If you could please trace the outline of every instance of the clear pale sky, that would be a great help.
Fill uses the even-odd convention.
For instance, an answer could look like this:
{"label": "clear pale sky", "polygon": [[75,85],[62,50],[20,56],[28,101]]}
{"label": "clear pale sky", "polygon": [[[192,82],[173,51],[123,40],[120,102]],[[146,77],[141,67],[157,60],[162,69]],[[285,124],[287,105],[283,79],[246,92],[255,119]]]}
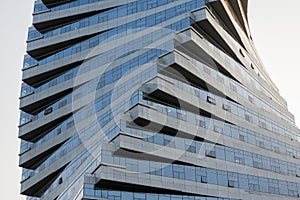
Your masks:
{"label": "clear pale sky", "polygon": [[[20,185],[20,170],[18,166],[19,140],[17,139],[18,131],[17,129],[19,113],[18,108],[18,101],[20,86],[22,59],[25,52],[25,45],[27,29],[31,22],[31,16],[33,5],[33,0],[22,0],[18,1],[8,0],[2,0],[0,9],[1,41],[0,52],[2,63],[0,77],[0,86],[2,93],[0,101],[1,115],[1,126],[0,155],[1,159],[0,172],[0,189],[1,199],[14,200],[26,199],[19,195]],[[296,117],[296,123],[300,126],[300,93],[298,92],[300,84],[300,66],[299,62],[300,54],[300,11],[300,0],[249,0],[249,17],[253,38],[259,53],[271,77],[280,90],[283,97],[287,100],[290,110]]]}

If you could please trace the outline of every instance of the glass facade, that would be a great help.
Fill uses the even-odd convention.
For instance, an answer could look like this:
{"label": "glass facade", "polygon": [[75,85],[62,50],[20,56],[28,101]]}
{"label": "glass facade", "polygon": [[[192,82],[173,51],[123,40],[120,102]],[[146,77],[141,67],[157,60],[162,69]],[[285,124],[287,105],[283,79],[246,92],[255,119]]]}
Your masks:
{"label": "glass facade", "polygon": [[105,199],[110,200],[222,200],[249,199],[279,199],[298,198],[300,194],[300,164],[299,131],[296,127],[293,116],[288,110],[286,104],[264,71],[247,32],[248,21],[238,17],[244,8],[235,1],[226,2],[215,0],[117,0],[113,1],[93,0],[73,0],[52,4],[45,0],[36,0],[34,7],[33,23],[28,32],[28,51],[24,57],[22,85],[20,95],[20,113],[19,136],[21,140],[20,153],[20,165],[22,169],[21,194],[26,195],[28,200],[50,199],[61,200]]}
{"label": "glass facade", "polygon": [[93,186],[89,184],[85,184],[84,191],[84,196],[88,198],[100,198],[112,200],[111,199],[129,200],[133,200],[137,199],[142,200],[234,200],[232,199],[211,197],[197,196],[176,195],[164,194],[144,193],[124,192],[120,191],[100,190],[94,190]]}

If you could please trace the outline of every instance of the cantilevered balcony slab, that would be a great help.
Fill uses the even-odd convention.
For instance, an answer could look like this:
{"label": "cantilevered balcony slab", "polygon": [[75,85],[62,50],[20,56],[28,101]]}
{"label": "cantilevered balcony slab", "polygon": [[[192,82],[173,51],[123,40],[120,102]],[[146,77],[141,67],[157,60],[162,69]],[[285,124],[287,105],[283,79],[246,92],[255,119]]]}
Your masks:
{"label": "cantilevered balcony slab", "polygon": [[[230,32],[234,34],[235,38],[239,41],[241,45],[245,47],[248,45],[249,45],[249,41],[243,40],[246,38],[245,37],[249,39],[249,37],[248,32],[244,31],[247,30],[246,27],[242,27],[242,24],[238,21],[237,17],[234,17],[234,13],[230,13],[235,11],[232,10],[229,2],[214,1],[216,2],[212,2],[210,5],[212,8],[214,13],[216,13],[222,20],[225,24],[230,30]],[[236,0],[232,0],[234,1]]]}
{"label": "cantilevered balcony slab", "polygon": [[[263,133],[271,138],[279,140],[285,143],[290,143],[290,137],[280,136],[276,134],[262,128],[256,123],[250,122],[233,113],[224,111],[221,104],[217,106],[210,103],[205,100],[201,99],[196,96],[191,96],[192,94],[185,91],[160,78],[157,78],[147,83],[151,86],[147,93],[150,98],[151,96],[153,100],[157,99],[159,102],[163,102],[167,104],[175,106],[191,112],[197,114],[201,113],[203,115],[212,116],[216,118],[254,131],[258,133]],[[271,115],[265,116],[260,112],[256,115],[264,116],[265,118],[269,117],[269,121],[270,120],[282,125],[287,125],[281,120]],[[291,125],[289,125],[290,130],[297,131],[297,129]],[[297,141],[292,142],[294,146],[299,146]]]}
{"label": "cantilevered balcony slab", "polygon": [[[57,11],[40,13],[33,16],[33,24],[36,29],[42,32],[53,29],[57,27],[61,26],[64,24],[70,23],[79,19],[83,19],[98,13],[104,12],[115,7],[125,4],[127,1],[126,2],[119,0],[113,0],[108,2],[104,1],[100,1],[93,3],[74,7]],[[132,1],[134,0],[129,0]]]}
{"label": "cantilevered balcony slab", "polygon": [[[63,143],[61,143],[54,146],[52,148],[46,149],[42,152],[38,154],[37,154],[33,157],[32,155],[31,159],[27,160],[26,160],[22,163],[19,164],[19,166],[27,169],[31,169],[33,170],[37,168],[43,162],[59,149],[60,147]],[[22,157],[23,156],[20,156],[20,162]]]}
{"label": "cantilevered balcony slab", "polygon": [[36,141],[42,137],[48,132],[54,128],[72,115],[73,112],[72,105],[68,105],[41,118],[23,125],[19,128],[19,138],[20,138],[27,141]]}
{"label": "cantilevered balcony slab", "polygon": [[41,0],[47,7],[51,7],[67,3],[74,1],[75,0]]}
{"label": "cantilevered balcony slab", "polygon": [[[281,154],[276,153],[256,146],[225,135],[215,131],[209,130],[200,126],[195,125],[183,120],[175,119],[177,118],[168,117],[164,114],[158,111],[154,108],[150,107],[140,104],[138,104],[131,109],[128,113],[130,116],[131,120],[128,120],[128,127],[136,128],[153,132],[159,132],[161,133],[189,139],[201,138],[206,141],[226,146],[238,147],[242,150],[266,156],[271,157],[285,161],[300,164],[300,160]],[[287,139],[285,142],[289,142]]]}
{"label": "cantilevered balcony slab", "polygon": [[92,73],[87,73],[80,75],[79,74],[74,78],[67,80],[56,85],[48,88],[37,93],[33,93],[26,96],[20,98],[20,109],[28,113],[33,113],[44,109],[46,107],[44,106],[49,106],[49,103],[54,102],[57,100],[70,93],[76,88],[96,77],[97,77],[97,70],[94,70],[90,72]]}
{"label": "cantilevered balcony slab", "polygon": [[240,24],[240,26],[245,30],[243,31],[247,32],[247,30],[246,26],[248,26],[248,24],[246,24],[247,20],[246,22],[243,16],[243,10],[241,9],[244,9],[240,7],[239,0],[230,0],[228,1],[231,6],[231,7],[233,10],[233,12],[236,16],[237,20]]}
{"label": "cantilevered balcony slab", "polygon": [[[54,181],[64,169],[65,166],[62,166],[62,167],[58,169],[46,171],[49,173],[42,173],[37,176],[35,176],[31,177],[23,182],[21,184],[21,194],[24,195],[36,197],[40,197],[48,188]],[[41,179],[41,177],[37,177],[40,176],[41,176],[44,175]]]}
{"label": "cantilevered balcony slab", "polygon": [[208,38],[210,42],[218,47],[225,52],[233,58],[243,66],[247,68],[250,72],[254,72],[252,68],[256,64],[252,64],[256,62],[254,58],[249,54],[247,49],[246,49],[230,35],[228,31],[226,26],[222,25],[222,22],[219,21],[210,10],[207,7],[193,12],[193,14],[194,19],[197,23],[197,25],[203,29],[207,34],[213,38],[211,42]]}
{"label": "cantilevered balcony slab", "polygon": [[[65,57],[59,58],[53,61],[50,61],[44,64],[37,64],[33,66],[27,68],[23,70],[23,75],[22,80],[29,85],[34,86],[39,85],[52,78],[53,78],[66,71],[80,65],[86,61],[90,61],[92,62],[98,59],[92,66],[94,68],[101,68],[101,66],[109,63],[115,61],[116,57],[106,54],[107,53],[117,49],[122,43],[125,49],[122,52],[119,48],[118,51],[121,55],[127,51],[132,51],[131,43],[138,39],[139,40],[143,40],[144,35],[150,35],[159,29],[155,28],[153,29],[143,29],[139,31],[132,34],[125,35],[121,37],[109,40],[96,46],[76,53],[74,52],[67,55]],[[171,40],[174,38],[173,35],[166,30],[165,37],[161,38],[162,39],[156,41],[148,40],[142,43],[137,43],[135,48],[139,48],[141,45],[145,45],[149,48],[153,48],[153,45],[159,45],[163,44],[167,40]],[[179,20],[184,18],[188,16],[183,15],[177,18]],[[161,25],[165,26],[171,22],[168,21]],[[106,63],[100,62],[104,60],[106,61]],[[109,60],[105,59],[109,57]],[[101,65],[98,63],[102,63]]]}
{"label": "cantilevered balcony slab", "polygon": [[[73,82],[70,81],[69,83],[69,87],[58,87],[62,85],[58,85],[56,88],[55,86],[44,91],[38,93],[34,93],[30,95],[28,95],[20,99],[20,110],[31,114],[35,114],[43,110],[47,107],[53,102],[55,102],[73,91]],[[63,83],[64,85],[68,84],[68,83]]]}
{"label": "cantilevered balcony slab", "polygon": [[242,9],[243,8],[245,13],[247,14],[248,12],[248,0],[242,0],[240,1],[242,5]]}
{"label": "cantilevered balcony slab", "polygon": [[19,164],[19,166],[24,167],[22,168],[32,169],[36,168],[44,159],[49,157],[50,156],[65,142],[76,133],[76,129],[74,127],[63,132],[46,142],[20,155]]}
{"label": "cantilevered balcony slab", "polygon": [[[27,49],[28,54],[37,59],[39,59],[52,54],[56,51],[58,52],[63,48],[78,43],[91,37],[100,34],[109,30],[136,20],[141,17],[141,12],[137,12],[130,15],[114,19],[100,23],[89,26],[83,27],[73,30],[69,32],[59,34],[52,37],[41,38],[36,40],[30,41],[28,42]],[[157,12],[165,10],[163,8],[152,9],[146,10],[142,12],[143,17],[151,16]],[[179,4],[175,2],[173,5]],[[172,7],[169,4],[168,7]]]}
{"label": "cantilevered balcony slab", "polygon": [[[244,48],[235,40],[232,37],[228,32],[224,30],[224,26],[223,28],[220,23],[207,7],[205,7],[197,11],[192,12],[194,19],[199,27],[201,27],[204,32],[210,36],[208,39],[209,41],[209,38],[213,38],[211,42],[216,44],[220,46],[226,53],[235,59],[243,65],[247,66],[244,61],[246,58],[238,52],[242,48]],[[243,49],[245,53],[246,55],[246,51]]]}
{"label": "cantilevered balcony slab", "polygon": [[42,170],[38,173],[30,177],[21,183],[21,194],[39,197],[41,193],[42,194],[43,194],[42,190],[46,190],[50,185],[48,184],[55,180],[58,176],[70,162],[76,158],[76,157],[86,148],[82,145],[77,146],[74,150],[59,158],[59,159],[52,163],[47,167]]}
{"label": "cantilevered balcony slab", "polygon": [[95,98],[95,94],[93,93],[89,93],[89,94],[83,97],[73,101],[72,103],[64,106],[36,120],[32,121],[20,126],[19,131],[19,138],[29,141],[33,141],[37,140],[49,131],[51,130],[66,119],[68,118],[81,109],[85,106],[86,106],[87,102],[91,102]]}
{"label": "cantilevered balcony slab", "polygon": [[172,163],[176,162],[185,163],[189,165],[199,166],[208,168],[212,167],[219,170],[230,171],[238,171],[239,173],[273,179],[276,178],[276,179],[285,181],[288,177],[289,180],[297,182],[298,178],[294,176],[285,175],[261,169],[251,167],[244,165],[239,164],[205,156],[205,152],[204,148],[202,154],[189,152],[188,151],[176,149],[168,146],[160,145],[147,142],[130,134],[128,135],[125,133],[121,133],[113,139],[112,143],[116,146],[116,150],[113,154],[117,156],[124,157],[141,160],[149,160],[157,162],[168,163]]}
{"label": "cantilevered balcony slab", "polygon": [[[171,178],[152,175],[141,173],[136,173],[119,169],[115,167],[112,167],[103,165],[93,174],[97,177],[98,181],[96,185],[96,189],[97,187],[101,188],[101,184],[108,185],[107,182],[113,182],[118,185],[131,185],[137,187],[144,188],[144,190],[148,190],[146,188],[159,190],[160,188],[164,188],[163,190],[172,192],[176,194],[180,193],[193,195],[202,194],[208,194],[208,189],[210,186],[206,184],[200,183],[196,183],[194,182]],[[218,190],[215,191],[215,196],[218,196]],[[118,176],[113,175],[118,173]]]}
{"label": "cantilevered balcony slab", "polygon": [[[63,156],[59,157],[59,159],[54,161],[55,162],[50,163],[50,165],[43,169],[38,173],[30,177],[22,182],[21,189],[21,194],[33,196],[38,197],[42,194],[43,194],[43,190],[47,189],[51,183],[51,181],[54,181],[62,171],[84,151],[86,151],[86,145],[88,145],[95,140],[89,140],[91,141],[85,143],[85,145],[81,144],[79,145],[74,149]],[[82,172],[87,165],[91,163],[91,159],[95,159],[93,158],[95,157],[91,156],[87,159],[85,163],[84,162],[77,171],[74,171],[74,176],[78,176],[78,174]],[[72,180],[63,180],[66,181],[62,183],[63,186],[63,183],[65,188],[67,183],[69,183],[69,184],[75,179],[70,179]],[[58,187],[58,191],[55,190],[54,193],[58,192],[62,192],[63,187],[56,186]],[[54,198],[58,195],[56,194]]]}
{"label": "cantilevered balcony slab", "polygon": [[[209,69],[209,67],[204,64],[201,64],[210,71],[210,73],[206,73],[195,66],[200,62],[192,56],[182,54],[180,51],[175,51],[162,57],[161,56],[159,63],[161,62],[160,69],[160,73],[164,74],[167,76],[174,74],[167,72],[170,70],[167,68],[173,69],[185,75],[186,80],[195,85],[199,87],[206,88],[208,87],[209,90],[217,94],[220,92],[221,96],[228,97],[237,102],[247,107],[252,108],[258,112],[264,112],[259,109],[255,107],[247,100],[241,95],[233,91],[230,88],[219,81],[212,75],[213,69]],[[233,74],[233,76],[237,77],[239,81],[243,81],[247,85],[253,88],[252,92],[262,99],[266,101],[271,103],[271,105],[277,106],[278,110],[283,113],[287,116],[292,119],[293,116],[288,110],[278,106],[275,102],[271,101],[259,92],[250,84],[245,81],[242,77],[238,76],[239,72],[235,70],[233,66],[227,65],[228,72]],[[208,63],[213,62],[209,55],[201,55],[201,58],[208,58],[202,61],[204,63]],[[198,54],[205,51],[197,46],[195,50]],[[218,59],[218,54],[211,54]],[[220,63],[225,64],[227,61],[222,62]]]}
{"label": "cantilevered balcony slab", "polygon": [[[251,57],[251,58],[255,60],[255,64],[259,69],[261,73],[267,80],[268,84],[278,93],[278,89],[275,85],[274,83],[269,76],[259,56],[253,43],[250,31],[248,26],[246,25],[247,32],[242,28],[236,18],[233,10],[231,7],[230,3],[227,1],[217,1],[210,4],[220,17],[230,29],[235,30],[239,37],[242,42],[243,45]],[[245,2],[243,3],[240,2],[240,4],[245,4],[247,0],[241,0]],[[246,16],[243,18],[247,18]],[[229,26],[227,25],[230,24]]]}
{"label": "cantilevered balcony slab", "polygon": [[23,72],[22,80],[27,84],[33,87],[38,87],[46,83],[46,82],[55,78],[59,75],[68,71],[80,65],[86,57],[87,53],[89,52],[85,52],[85,54],[81,53],[77,53],[78,57],[67,58],[56,61],[42,65],[36,65],[29,68],[24,69]]}
{"label": "cantilevered balcony slab", "polygon": [[[63,36],[60,35],[52,37],[46,39],[42,38],[28,42],[27,48],[27,52],[31,57],[37,59],[35,60],[40,60],[59,52],[65,50],[65,49],[77,44],[94,36],[98,34],[97,33],[93,34],[82,34],[82,36],[76,36],[76,34],[72,35],[72,32],[69,33]],[[51,42],[47,41],[47,39],[48,39],[53,42]],[[66,35],[68,35],[71,37],[66,37]],[[63,41],[60,39],[64,37]]]}
{"label": "cantilevered balcony slab", "polygon": [[[180,179],[159,176],[146,174],[142,173],[136,173],[128,171],[122,170],[116,167],[102,165],[94,174],[98,180],[96,187],[101,188],[102,183],[107,186],[110,181],[113,185],[118,185],[118,189],[125,185],[133,186],[130,188],[135,188],[140,187],[139,191],[147,190],[147,188],[157,189],[164,188],[164,190],[168,190],[174,193],[180,193],[184,192],[185,194],[194,195],[203,195],[216,196],[225,198],[244,199],[261,199],[261,193],[252,193],[245,190],[240,189],[236,188],[231,188],[198,182],[189,181]],[[272,200],[275,198],[281,198],[284,196],[274,195],[274,196],[264,197],[264,200]],[[295,199],[293,198],[285,197],[288,199]]]}
{"label": "cantilevered balcony slab", "polygon": [[[278,107],[282,107],[286,110],[286,101],[277,93],[273,92],[273,88],[269,85],[265,84],[263,80],[258,78],[255,74],[250,73],[245,69],[238,63],[228,56],[204,39],[195,30],[191,28],[191,29],[185,31],[179,34],[180,39],[177,40],[181,42],[176,48],[195,59],[201,58],[203,60],[203,51],[206,55],[207,60],[204,60],[204,63],[210,66],[215,66],[215,61],[226,70],[241,83],[259,96],[263,99],[269,103]],[[272,96],[273,100],[270,100],[270,97],[263,93],[253,86],[253,80],[259,83],[261,88],[264,88],[268,95]],[[250,79],[246,79],[240,76],[240,71],[242,70],[249,74]],[[191,49],[193,53],[190,52],[185,49]],[[250,61],[247,66],[251,67]],[[274,100],[277,100],[276,103]]]}

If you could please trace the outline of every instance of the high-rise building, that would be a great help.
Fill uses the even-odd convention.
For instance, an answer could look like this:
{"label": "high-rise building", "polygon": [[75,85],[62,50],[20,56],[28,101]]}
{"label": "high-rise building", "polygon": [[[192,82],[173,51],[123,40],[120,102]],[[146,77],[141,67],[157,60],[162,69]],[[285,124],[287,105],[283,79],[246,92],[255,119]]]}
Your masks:
{"label": "high-rise building", "polygon": [[296,199],[300,198],[300,131],[296,128],[293,115],[288,111],[287,104],[268,75],[255,49],[249,29],[247,13],[248,0],[37,0],[34,7],[33,24],[28,30],[27,53],[24,58],[22,90],[20,100],[20,117],[19,136],[21,140],[20,161],[19,165],[23,168],[21,184],[21,194],[26,195],[28,200],[44,199],[49,200],[176,200],[253,199],[257,200]]}

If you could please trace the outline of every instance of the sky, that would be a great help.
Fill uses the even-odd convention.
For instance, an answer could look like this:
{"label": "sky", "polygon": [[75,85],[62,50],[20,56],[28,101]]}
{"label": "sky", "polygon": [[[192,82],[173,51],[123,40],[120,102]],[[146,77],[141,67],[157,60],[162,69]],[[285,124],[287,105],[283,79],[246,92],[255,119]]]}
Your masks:
{"label": "sky", "polygon": [[[1,158],[0,173],[1,180],[0,183],[1,199],[16,200],[26,199],[19,194],[20,186],[20,170],[18,166],[19,140],[17,139],[18,131],[17,127],[19,114],[18,110],[22,60],[26,47],[27,28],[30,24],[32,20],[32,16],[33,0],[22,0],[17,2],[10,0],[2,0],[0,10],[0,26],[1,24],[0,38],[1,42],[0,49],[2,68],[0,75],[0,88],[3,93],[0,99],[1,123],[0,158]],[[299,21],[300,17],[300,0],[284,0],[284,4],[279,0],[249,0],[249,18],[252,36],[258,51],[272,79],[278,87],[283,97],[287,100],[290,110],[296,117],[296,123],[300,126],[300,93],[298,89],[300,85],[300,65],[299,61],[300,55],[300,25]]]}
{"label": "sky", "polygon": [[255,45],[263,62],[271,78],[279,89],[281,94],[287,101],[289,109],[295,116],[297,125],[300,126],[300,66],[299,57],[300,59],[300,11],[299,13],[300,4],[300,0],[284,0],[284,4],[279,0],[249,0],[249,22]]}

